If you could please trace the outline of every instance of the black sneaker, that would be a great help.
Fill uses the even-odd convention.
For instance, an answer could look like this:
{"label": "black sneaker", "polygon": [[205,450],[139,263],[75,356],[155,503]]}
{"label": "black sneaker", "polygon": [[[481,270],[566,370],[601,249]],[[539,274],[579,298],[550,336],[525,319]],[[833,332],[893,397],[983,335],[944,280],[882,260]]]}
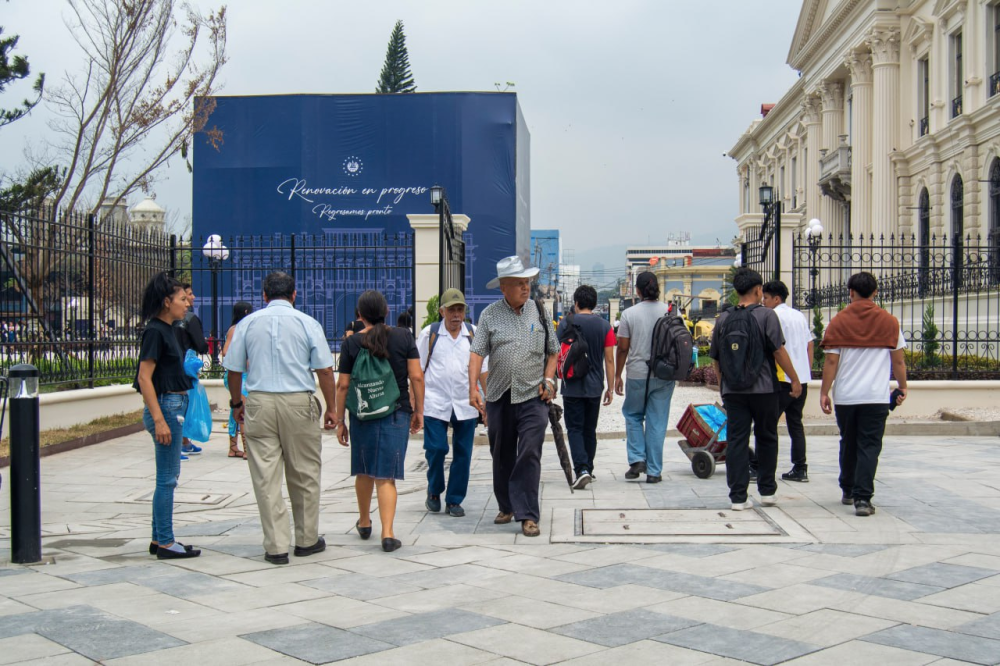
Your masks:
{"label": "black sneaker", "polygon": [[647,475],[646,482],[650,484],[653,484],[662,482],[662,476]]}
{"label": "black sneaker", "polygon": [[781,478],[787,481],[802,482],[804,483],[809,481],[807,473],[805,470],[793,469],[791,471],[782,474]]}
{"label": "black sneaker", "polygon": [[641,474],[646,472],[646,465],[645,461],[640,461],[630,465],[629,469],[624,476],[626,480],[633,480],[638,479]]}
{"label": "black sneaker", "polygon": [[849,494],[843,494],[842,496],[841,503],[844,505],[850,505],[854,504],[854,498]]}
{"label": "black sneaker", "polygon": [[428,495],[428,496],[425,502],[425,506],[428,511],[437,513],[441,511],[441,503],[440,496],[436,496]]}
{"label": "black sneaker", "polygon": [[464,517],[466,514],[464,510],[460,504],[447,504],[446,509],[447,514],[453,517]]}
{"label": "black sneaker", "polygon": [[875,508],[869,501],[861,500],[854,500],[855,514],[857,516],[870,516],[875,513]]}
{"label": "black sneaker", "polygon": [[269,563],[276,565],[285,565],[289,564],[288,553],[277,554],[273,554],[265,553],[265,560]]}
{"label": "black sneaker", "polygon": [[749,480],[752,482],[756,481],[758,477],[758,471],[756,467],[749,467]]}
{"label": "black sneaker", "polygon": [[591,483],[592,479],[591,474],[584,472],[578,475],[572,487],[575,490],[581,490],[585,489],[588,484]]}

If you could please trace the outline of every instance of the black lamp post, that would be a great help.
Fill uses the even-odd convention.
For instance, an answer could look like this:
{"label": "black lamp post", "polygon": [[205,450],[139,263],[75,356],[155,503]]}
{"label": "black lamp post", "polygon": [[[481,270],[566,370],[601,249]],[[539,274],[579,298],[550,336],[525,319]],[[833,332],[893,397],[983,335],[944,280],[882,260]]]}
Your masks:
{"label": "black lamp post", "polygon": [[221,263],[228,258],[230,254],[229,250],[222,242],[221,236],[214,234],[209,236],[206,243],[203,247],[203,255],[208,259],[212,278],[212,310],[210,340],[211,365],[213,369],[219,365],[219,301],[218,278],[221,268]]}
{"label": "black lamp post", "polygon": [[811,282],[810,295],[808,305],[813,308],[818,306],[818,283],[819,269],[817,263],[817,254],[819,246],[822,241],[823,228],[820,220],[813,218],[809,222],[805,232],[804,232],[809,245],[810,255],[810,278]]}
{"label": "black lamp post", "polygon": [[[759,198],[765,217],[761,229],[759,239],[771,234],[774,240],[774,260],[773,279],[780,280],[781,250],[781,221],[782,203],[774,187],[765,183],[759,187]],[[765,252],[768,243],[765,243]]]}
{"label": "black lamp post", "polygon": [[445,252],[449,253],[447,259],[451,259],[451,250],[452,246],[451,239],[453,231],[450,226],[450,211],[445,188],[439,185],[435,185],[430,188],[431,196],[431,201],[439,215],[439,284],[438,295],[440,299],[445,289],[445,282],[446,278],[444,269],[446,256]]}

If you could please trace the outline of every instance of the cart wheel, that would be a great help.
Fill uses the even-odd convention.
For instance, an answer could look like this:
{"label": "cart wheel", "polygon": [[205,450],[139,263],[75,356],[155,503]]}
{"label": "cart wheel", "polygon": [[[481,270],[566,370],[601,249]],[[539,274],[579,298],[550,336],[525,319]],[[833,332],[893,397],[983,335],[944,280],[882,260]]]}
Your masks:
{"label": "cart wheel", "polygon": [[716,465],[714,457],[708,451],[700,450],[693,453],[691,459],[691,464],[693,472],[698,478],[705,479],[711,477],[714,473]]}

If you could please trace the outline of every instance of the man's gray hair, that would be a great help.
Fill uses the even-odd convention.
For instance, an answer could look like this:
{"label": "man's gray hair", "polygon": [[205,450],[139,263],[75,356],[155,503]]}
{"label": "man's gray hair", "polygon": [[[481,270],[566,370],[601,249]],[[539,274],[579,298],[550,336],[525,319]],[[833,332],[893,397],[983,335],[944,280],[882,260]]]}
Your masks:
{"label": "man's gray hair", "polygon": [[276,271],[267,275],[263,281],[263,291],[268,300],[281,299],[291,300],[295,292],[295,283],[293,278],[286,273],[280,271]]}

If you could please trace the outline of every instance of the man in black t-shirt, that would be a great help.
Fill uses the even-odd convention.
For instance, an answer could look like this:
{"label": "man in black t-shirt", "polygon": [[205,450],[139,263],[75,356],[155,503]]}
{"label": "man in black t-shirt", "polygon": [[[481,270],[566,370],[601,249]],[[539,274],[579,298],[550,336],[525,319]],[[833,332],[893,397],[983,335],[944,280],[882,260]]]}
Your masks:
{"label": "man in black t-shirt", "polygon": [[561,343],[568,343],[578,335],[586,341],[591,362],[589,374],[580,379],[563,379],[562,386],[564,413],[571,452],[576,474],[575,489],[583,489],[594,480],[593,467],[597,444],[596,431],[603,392],[603,406],[611,405],[613,397],[613,380],[608,380],[605,388],[606,378],[614,378],[614,360],[613,351],[616,345],[615,333],[608,322],[592,312],[597,304],[597,292],[592,286],[582,285],[574,292],[574,313],[563,319],[557,331],[557,336]]}
{"label": "man in black t-shirt", "polygon": [[[174,333],[181,348],[182,360],[188,349],[193,349],[199,354],[208,354],[209,346],[204,336],[203,328],[201,320],[193,311],[195,297],[190,283],[183,284],[190,309],[183,319],[176,321],[173,326]],[[182,460],[187,460],[187,455],[201,454],[202,448],[192,443],[189,439],[185,437],[182,444]]]}

